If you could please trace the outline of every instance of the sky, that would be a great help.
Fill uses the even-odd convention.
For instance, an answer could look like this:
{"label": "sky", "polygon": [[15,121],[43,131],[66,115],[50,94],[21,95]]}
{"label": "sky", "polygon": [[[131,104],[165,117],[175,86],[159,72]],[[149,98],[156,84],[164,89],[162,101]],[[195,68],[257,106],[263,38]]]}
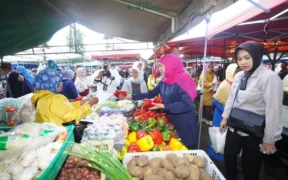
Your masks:
{"label": "sky", "polygon": [[[238,13],[252,6],[252,4],[246,0],[240,0],[232,5],[212,15],[210,21],[208,28],[211,29],[216,26],[224,22],[229,14]],[[84,34],[83,43],[86,44],[93,44],[106,43],[106,40],[103,39],[104,35],[91,30],[88,28],[77,23],[77,28]],[[196,37],[200,37],[205,36],[205,32],[206,26],[205,19],[202,22],[190,30],[186,33],[175,38],[172,41],[188,39]],[[70,27],[68,26],[55,33],[54,36],[46,43],[51,46],[64,45],[67,45],[66,35],[69,31]],[[14,60],[23,61],[42,61],[43,56],[33,56],[5,56],[4,61]],[[106,53],[104,46],[86,46],[84,50],[94,50],[99,49],[105,51],[101,52],[85,53],[84,60],[89,62],[92,54],[97,54]],[[147,43],[136,43],[138,44],[126,45],[118,45],[114,48],[123,49],[130,49],[142,49],[147,47]],[[76,54],[60,54],[58,55],[46,55],[46,59],[55,59],[53,60],[62,59],[67,59],[80,56]],[[141,58],[147,59],[153,54],[153,50],[152,49],[146,50],[128,51],[134,53],[140,53]],[[70,50],[66,47],[59,47],[55,48],[46,49],[46,52],[64,52]],[[136,41],[119,38],[115,38],[109,41],[109,43],[117,43],[132,42],[136,42]],[[153,48],[152,42],[150,43],[148,48]],[[34,51],[41,52],[40,49]],[[33,52],[29,50],[25,52]],[[253,0],[257,2],[260,0]]]}

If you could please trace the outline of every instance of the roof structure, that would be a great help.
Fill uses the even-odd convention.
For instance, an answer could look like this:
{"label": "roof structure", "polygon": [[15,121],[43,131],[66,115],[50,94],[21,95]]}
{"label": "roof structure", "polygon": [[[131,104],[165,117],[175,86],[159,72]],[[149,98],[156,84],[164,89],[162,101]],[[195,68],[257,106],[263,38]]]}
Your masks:
{"label": "roof structure", "polygon": [[[267,0],[261,0],[260,4],[271,11],[266,13],[261,10],[254,7],[244,10],[246,11],[235,15],[228,19],[230,22],[224,22],[212,30],[208,31],[208,38],[207,55],[212,56],[222,57],[224,58],[232,56],[236,47],[242,43],[249,40],[261,42],[264,46],[267,53],[275,52],[276,48],[278,52],[288,52],[288,5],[287,0],[277,0],[273,1]],[[191,59],[204,56],[204,47],[205,37],[199,37],[201,38],[196,38],[179,41],[169,42],[157,50],[156,57],[158,58],[164,54],[176,52],[184,55],[183,59]],[[150,59],[154,58],[153,54]]]}
{"label": "roof structure", "polygon": [[71,0],[2,0],[0,10],[1,23],[0,26],[0,56],[11,55],[17,52],[23,51],[47,42],[55,32],[67,25],[77,22],[91,29],[104,34],[140,41],[153,42],[158,46],[162,44],[193,27],[203,20],[208,12],[213,13],[222,9],[232,4],[236,0],[164,0]]}

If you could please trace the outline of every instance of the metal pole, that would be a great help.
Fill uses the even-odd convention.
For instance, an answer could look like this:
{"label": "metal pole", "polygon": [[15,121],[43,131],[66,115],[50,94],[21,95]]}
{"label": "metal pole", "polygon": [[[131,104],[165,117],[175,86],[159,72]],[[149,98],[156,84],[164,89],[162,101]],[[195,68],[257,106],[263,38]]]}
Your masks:
{"label": "metal pole", "polygon": [[201,95],[200,103],[199,114],[199,124],[200,122],[199,129],[199,134],[198,145],[198,149],[200,149],[201,136],[202,130],[202,124],[203,110],[204,94],[204,87],[205,79],[206,67],[205,69],[206,61],[207,46],[208,36],[207,38],[208,30],[208,25],[210,21],[209,17],[208,19],[208,15],[207,13],[206,22],[206,26],[205,39],[204,52],[203,67],[202,78]]}
{"label": "metal pole", "polygon": [[156,84],[156,70],[157,72],[156,67],[156,43],[154,43],[154,84]]}

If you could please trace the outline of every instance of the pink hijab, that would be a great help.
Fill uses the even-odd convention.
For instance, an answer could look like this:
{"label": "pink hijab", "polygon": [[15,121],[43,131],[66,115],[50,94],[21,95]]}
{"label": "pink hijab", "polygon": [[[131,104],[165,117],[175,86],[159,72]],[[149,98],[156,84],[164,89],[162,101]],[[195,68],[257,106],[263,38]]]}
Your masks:
{"label": "pink hijab", "polygon": [[178,56],[170,54],[168,54],[163,56],[159,59],[160,64],[161,63],[164,64],[165,68],[165,77],[161,80],[166,84],[173,84],[177,83],[190,97],[192,102],[197,95],[196,90],[196,85],[194,81],[189,75],[184,72],[184,68],[181,60]]}

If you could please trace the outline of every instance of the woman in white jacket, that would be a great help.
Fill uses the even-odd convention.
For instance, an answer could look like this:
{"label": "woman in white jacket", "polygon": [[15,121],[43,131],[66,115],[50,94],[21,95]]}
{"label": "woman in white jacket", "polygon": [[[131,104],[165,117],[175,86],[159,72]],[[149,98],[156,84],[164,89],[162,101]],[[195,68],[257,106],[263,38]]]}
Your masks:
{"label": "woman in white jacket", "polygon": [[123,86],[122,90],[126,90],[128,93],[129,94],[135,94],[148,92],[147,86],[144,80],[139,78],[139,72],[138,68],[132,68],[130,72],[131,72],[131,77],[127,80],[125,82]]}

